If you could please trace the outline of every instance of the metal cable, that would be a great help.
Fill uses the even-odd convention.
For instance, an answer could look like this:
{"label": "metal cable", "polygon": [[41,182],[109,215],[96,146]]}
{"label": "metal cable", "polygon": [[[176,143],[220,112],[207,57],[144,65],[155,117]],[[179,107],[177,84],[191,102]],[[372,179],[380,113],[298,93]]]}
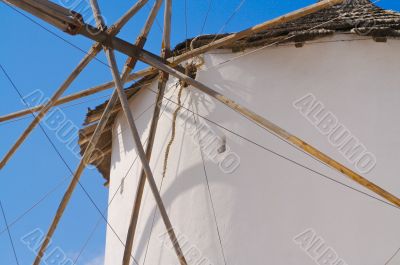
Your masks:
{"label": "metal cable", "polygon": [[11,234],[8,224],[5,212],[1,200],[0,201],[0,206],[2,214],[7,230],[10,242],[14,256],[15,260],[17,265],[19,265],[19,263],[16,251],[13,240]]}
{"label": "metal cable", "polygon": [[[90,54],[78,46],[69,41],[58,34],[54,32],[28,16],[19,10],[15,7],[8,3],[4,1],[0,1],[2,2],[10,8],[14,10],[16,12],[23,16],[30,21],[49,33],[57,38],[58,38],[67,43],[71,46],[80,51],[86,55]],[[107,63],[102,61],[96,57],[93,58],[93,59],[106,66],[109,68],[111,68]]]}
{"label": "metal cable", "polygon": [[389,265],[389,264],[397,255],[398,254],[400,253],[400,248],[398,248],[396,252],[383,264],[385,265]]}
{"label": "metal cable", "polygon": [[202,35],[204,31],[208,18],[210,12],[212,7],[212,0],[207,0],[209,1],[207,9],[203,23],[201,28],[200,35]]}
{"label": "metal cable", "polygon": [[[197,135],[200,152],[201,157],[202,161],[205,178],[206,183],[210,201],[211,203],[213,215],[215,223],[220,246],[221,250],[221,252],[224,262],[225,265],[227,265],[227,262],[224,249],[223,246],[222,239],[220,231],[216,214],[216,212],[212,195],[208,176],[203,152],[200,141],[200,133],[198,129],[196,116],[195,115],[193,110],[192,114],[194,122],[196,126]],[[193,105],[192,99],[191,97],[192,109],[194,110],[194,106]],[[198,112],[196,108],[196,113],[198,116]]]}
{"label": "metal cable", "polygon": [[[114,234],[119,240],[124,247],[126,246],[109,222],[91,196],[81,182],[78,179],[78,183],[81,188],[84,192],[92,204],[96,209],[101,216],[106,222],[108,227],[111,229]],[[53,148],[57,155],[63,163],[73,177],[75,175],[74,174],[71,168],[62,155],[41,124],[39,122],[39,126],[46,137],[48,141]],[[21,92],[19,90],[8,74],[0,63],[0,67],[12,86],[26,106],[29,107],[29,105],[24,99]],[[34,118],[36,117],[35,113],[31,112],[31,114]],[[138,264],[134,257],[132,255],[132,257],[136,264]]]}
{"label": "metal cable", "polygon": [[[204,70],[209,70],[217,67],[223,64],[226,64],[236,60],[242,57],[252,54],[256,52],[278,44],[284,41],[290,40],[296,36],[297,35],[293,34],[288,36],[280,38],[279,40],[269,44],[242,54],[238,56],[228,59],[219,63],[203,69]],[[305,32],[310,31],[319,27],[326,24],[333,22],[338,19],[346,16],[346,14],[342,14],[344,15],[339,15],[339,16],[327,21],[310,28],[306,30],[303,31]],[[374,5],[382,0],[377,0],[375,1],[370,3],[370,5]],[[365,5],[361,5],[361,7],[355,9],[354,11],[358,11],[362,9]]]}
{"label": "metal cable", "polygon": [[[346,187],[357,192],[383,203],[396,209],[400,210],[400,207],[392,204],[384,200],[373,196],[363,191],[357,189],[351,186],[334,179],[320,172],[298,162],[262,145],[236,132],[225,127],[218,123],[211,120],[206,117],[199,114],[194,114],[224,130],[229,132],[234,135],[265,150],[279,157],[305,169],[323,177],[331,181]],[[192,113],[194,113],[186,107],[180,106],[184,109]],[[178,103],[170,99],[166,99],[177,105]],[[148,89],[154,93],[158,93],[150,89]]]}
{"label": "metal cable", "polygon": [[[145,254],[143,264],[144,265],[146,264],[146,260],[148,251],[151,238],[151,237],[155,223],[155,219],[157,211],[156,207],[153,211],[152,223],[151,226],[148,240],[147,242]],[[161,193],[165,177],[163,176],[161,179],[159,191],[160,195]],[[168,100],[168,101],[173,103],[175,102],[169,99],[164,96],[162,97]],[[154,92],[153,90],[149,89],[150,91]],[[185,102],[187,98],[183,101]],[[181,86],[183,86],[182,83]]]}
{"label": "metal cable", "polygon": [[[105,209],[104,212],[106,212],[109,208],[114,200],[116,195],[120,189],[124,180],[126,179],[136,161],[138,157],[138,155],[137,154],[135,158],[133,161],[130,165],[127,171],[124,175],[124,176],[117,189],[114,193],[109,203]],[[90,233],[88,238],[78,253],[78,254],[74,261],[73,265],[75,265],[77,262],[79,258],[83,253],[89,242],[93,236],[99,225],[102,218],[100,217],[97,222],[91,233]],[[156,102],[152,104],[151,105],[151,106],[145,109],[137,118],[137,119],[148,110],[153,106],[157,104],[161,104],[161,102]],[[169,100],[165,105],[164,109],[161,112],[160,117],[160,119],[167,108],[170,103]],[[175,93],[177,88],[176,86],[172,93],[171,98]],[[148,140],[148,137],[147,137],[143,144],[145,146]],[[129,128],[126,128],[119,133],[121,134]]]}
{"label": "metal cable", "polygon": [[[69,178],[65,177],[55,186],[51,189],[36,202],[30,207],[21,214],[9,224],[10,229],[13,226],[22,219],[26,215],[31,211],[38,206],[43,202],[53,193],[59,188],[61,187],[64,182]],[[138,115],[137,119],[141,117],[146,111],[156,104],[154,103],[151,105],[141,113]],[[139,85],[135,88],[140,88],[146,85],[148,85],[152,83],[150,82]],[[2,229],[4,230],[0,231],[0,237],[6,230],[7,229]],[[106,146],[112,143],[112,138],[106,145]],[[65,108],[70,107],[72,107],[72,105],[67,105],[69,106],[65,106]],[[17,120],[26,119],[24,118],[19,118],[21,119],[17,119]],[[124,130],[119,133],[123,133],[126,129],[124,129]],[[74,104],[77,105],[79,104]]]}
{"label": "metal cable", "polygon": [[247,1],[245,0],[241,0],[241,1],[237,7],[235,9],[232,14],[231,14],[223,25],[215,36],[211,42],[211,44],[214,43],[217,39],[219,34],[221,34],[228,25],[233,19],[240,10],[245,2]]}

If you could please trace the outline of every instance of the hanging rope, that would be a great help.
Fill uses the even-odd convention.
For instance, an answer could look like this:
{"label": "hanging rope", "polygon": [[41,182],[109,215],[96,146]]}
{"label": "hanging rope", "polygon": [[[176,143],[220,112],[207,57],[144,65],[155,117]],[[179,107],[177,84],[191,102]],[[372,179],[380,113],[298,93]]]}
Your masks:
{"label": "hanging rope", "polygon": [[179,86],[180,84],[180,88],[178,94],[178,104],[173,114],[172,121],[172,127],[171,136],[167,146],[166,149],[164,157],[163,169],[162,178],[164,178],[166,174],[168,161],[170,150],[171,146],[174,141],[176,133],[176,124],[177,116],[181,108],[181,99],[182,93],[184,86],[178,82],[177,82],[176,86]]}
{"label": "hanging rope", "polygon": [[[179,112],[182,107],[182,103],[181,101],[183,88],[188,87],[187,83],[183,81],[178,81],[175,86],[180,86],[180,89],[178,93],[178,98],[177,96],[178,103],[176,108],[173,114],[172,123],[172,128],[171,137],[166,149],[164,158],[163,171],[162,177],[164,178],[166,174],[167,168],[168,159],[170,151],[170,149],[175,138],[176,130],[176,124],[177,116]],[[195,79],[197,71],[197,67],[194,63],[190,63],[186,65],[185,70],[185,74],[192,78],[193,79]]]}

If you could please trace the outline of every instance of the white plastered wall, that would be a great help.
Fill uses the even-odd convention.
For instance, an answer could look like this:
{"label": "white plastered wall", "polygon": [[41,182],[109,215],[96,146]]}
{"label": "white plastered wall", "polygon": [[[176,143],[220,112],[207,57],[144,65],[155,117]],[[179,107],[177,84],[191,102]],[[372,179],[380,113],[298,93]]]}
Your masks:
{"label": "white plastered wall", "polygon": [[[205,157],[205,171],[196,137],[192,135],[193,117],[186,119],[190,113],[183,108],[178,116],[177,130],[168,161],[167,174],[163,181],[161,193],[171,220],[192,265],[224,264],[220,239],[227,265],[259,264],[284,265],[303,265],[314,264],[313,258],[292,240],[296,236],[310,227],[349,265],[383,265],[400,246],[400,211],[314,173],[282,158],[220,127],[224,127],[248,139],[345,184],[372,195],[373,194],[335,171],[319,163],[268,133],[242,116],[193,88],[184,88],[182,99],[185,106],[217,124],[199,118],[198,124],[207,123],[219,137],[225,137],[227,145],[240,157],[240,165],[233,173],[225,174],[216,163]],[[378,43],[371,40],[355,40],[353,36],[336,35],[299,48],[289,45],[265,48],[223,64],[218,64],[243,54],[226,51],[214,51],[204,56],[204,65],[199,69],[196,79],[269,119],[353,169],[353,165],[308,121],[291,104],[308,93],[315,95],[376,157],[377,163],[374,169],[364,176],[400,197],[400,180],[398,167],[400,156],[399,124],[400,103],[400,41],[390,40],[386,43]],[[114,123],[110,194],[110,200],[115,195],[108,213],[109,222],[124,242],[126,235],[140,169],[133,142],[126,122],[121,112]],[[158,265],[176,265],[178,261],[168,241],[162,221],[157,213],[153,222],[154,202],[151,192],[146,185],[133,254],[139,264]],[[170,139],[172,114],[177,105],[164,99],[162,110],[168,104],[160,119],[151,162],[157,184],[161,184],[165,147]],[[156,81],[130,100],[130,105],[144,142],[146,139],[155,99]],[[124,247],[108,228],[105,265],[121,264]],[[167,86],[167,96],[176,103],[179,88],[172,77]],[[116,192],[126,174],[122,192]],[[399,264],[400,258],[395,257],[389,265]],[[215,217],[217,221],[220,237],[217,232]],[[209,190],[204,172],[208,176]]]}

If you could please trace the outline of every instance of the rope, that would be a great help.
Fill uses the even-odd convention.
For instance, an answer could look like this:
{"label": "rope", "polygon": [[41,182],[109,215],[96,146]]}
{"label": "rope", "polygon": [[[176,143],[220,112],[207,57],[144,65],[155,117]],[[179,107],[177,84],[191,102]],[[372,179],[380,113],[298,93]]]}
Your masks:
{"label": "rope", "polygon": [[[164,157],[163,169],[162,178],[164,178],[166,174],[168,161],[170,150],[175,138],[176,132],[176,122],[178,114],[181,108],[181,98],[184,85],[180,85],[180,87],[178,94],[178,104],[173,114],[172,123],[172,127],[171,136],[167,146],[166,149]],[[177,82],[176,86],[178,86],[179,84],[179,82]]]}
{"label": "rope", "polygon": [[[152,223],[151,226],[149,236],[146,247],[144,259],[143,264],[144,265],[146,264],[146,261],[149,247],[152,233],[154,228],[156,213],[157,215],[157,209],[156,207],[153,211]],[[161,180],[159,187],[159,191],[160,195],[163,187],[163,184],[165,179],[166,178],[162,177]],[[175,103],[175,105],[177,105],[174,101],[167,97],[163,96],[168,101],[167,104],[170,102]],[[148,88],[151,92],[155,92],[154,91]],[[186,98],[184,101],[186,102]],[[156,94],[158,94],[157,92]]]}

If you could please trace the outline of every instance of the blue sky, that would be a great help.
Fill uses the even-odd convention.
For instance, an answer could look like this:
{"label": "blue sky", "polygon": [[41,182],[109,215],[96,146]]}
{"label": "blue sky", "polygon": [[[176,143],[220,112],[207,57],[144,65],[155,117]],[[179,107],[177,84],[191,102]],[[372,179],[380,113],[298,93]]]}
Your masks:
{"label": "blue sky", "polygon": [[[30,212],[12,226],[11,231],[20,264],[30,264],[34,258],[34,253],[21,242],[19,238],[36,229],[46,231],[69,181],[60,182],[71,174],[57,155],[40,129],[36,128],[29,138],[0,173],[0,198],[5,210],[8,222],[12,222],[28,209],[45,194],[61,183],[58,189]],[[1,2],[0,7],[0,21],[2,25],[2,40],[0,44],[0,62],[23,95],[39,89],[48,97],[54,92],[77,64],[83,56],[82,52],[46,31]],[[209,0],[186,1],[188,20],[185,24],[185,0],[176,0],[174,6],[172,33],[172,46],[187,38],[203,33],[218,33],[242,0],[224,0],[212,1],[210,13],[202,31]],[[72,259],[79,253],[99,219],[99,214],[79,187],[75,192],[56,233],[50,250],[59,247]],[[247,0],[234,17],[221,31],[225,32],[237,31],[315,2],[315,0],[263,0]],[[93,60],[67,91],[68,94],[111,80],[109,69],[99,61]],[[111,91],[107,91],[78,101],[61,107],[67,119],[79,127],[83,122],[88,107],[93,107],[104,101]],[[105,223],[101,222],[84,251],[77,264],[96,265],[103,255],[105,242]],[[82,177],[82,183],[101,209],[105,209],[107,202],[107,189],[103,187],[104,181],[95,169],[85,171]],[[25,107],[4,74],[0,71],[0,115],[13,112]],[[28,117],[17,121],[0,123],[0,150],[1,157],[33,118]],[[135,1],[103,1],[98,2],[109,25],[116,21]],[[148,5],[123,29],[119,36],[129,41],[133,41],[139,32],[153,1],[149,1]],[[16,264],[7,234],[4,230],[5,224],[0,215],[0,264]],[[57,138],[55,131],[44,128],[70,167],[74,170],[79,160],[68,147]],[[80,36],[69,36],[35,18],[33,19],[84,50],[88,50],[91,42]],[[161,36],[161,28],[156,24],[150,34],[146,48],[152,52],[159,53]],[[377,5],[400,11],[400,2],[393,0],[381,0]],[[126,58],[118,53],[118,60],[121,66]],[[99,54],[98,59],[105,62],[104,54]],[[146,66],[140,63],[137,70]],[[161,25],[162,19],[161,13],[158,20]]]}

